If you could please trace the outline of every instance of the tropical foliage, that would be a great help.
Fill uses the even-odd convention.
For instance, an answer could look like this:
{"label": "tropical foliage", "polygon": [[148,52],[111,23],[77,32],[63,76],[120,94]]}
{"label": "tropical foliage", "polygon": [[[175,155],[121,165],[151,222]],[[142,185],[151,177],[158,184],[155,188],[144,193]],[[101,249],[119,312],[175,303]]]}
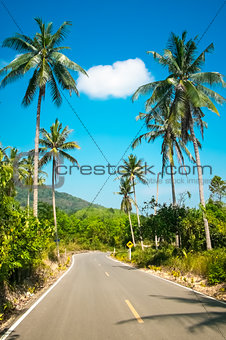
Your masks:
{"label": "tropical foliage", "polygon": [[3,157],[0,167],[0,198],[1,202],[0,211],[0,282],[13,278],[19,280],[21,279],[23,273],[27,271],[31,272],[32,268],[35,267],[40,260],[43,249],[47,248],[51,240],[53,231],[51,224],[46,220],[41,223],[37,221],[34,217],[28,217],[26,210],[20,208],[19,203],[15,201],[14,197],[15,193],[13,178],[14,169],[12,165],[7,162],[5,162]]}
{"label": "tropical foliage", "polygon": [[220,201],[226,197],[226,181],[225,181],[219,176],[214,176],[214,177],[211,181],[209,188],[209,189],[211,192],[211,198],[215,198]]}

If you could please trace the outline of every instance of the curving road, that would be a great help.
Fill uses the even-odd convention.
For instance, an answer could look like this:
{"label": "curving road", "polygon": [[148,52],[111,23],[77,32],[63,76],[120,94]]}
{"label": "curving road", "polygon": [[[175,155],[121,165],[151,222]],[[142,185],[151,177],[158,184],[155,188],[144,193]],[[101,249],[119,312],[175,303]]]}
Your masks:
{"label": "curving road", "polygon": [[141,339],[166,340],[170,339],[177,340],[193,340],[226,339],[226,305],[182,287],[122,264],[109,258],[104,253],[86,253],[74,255],[74,264],[71,269],[63,278],[11,333],[6,339],[35,340],[108,340]]}

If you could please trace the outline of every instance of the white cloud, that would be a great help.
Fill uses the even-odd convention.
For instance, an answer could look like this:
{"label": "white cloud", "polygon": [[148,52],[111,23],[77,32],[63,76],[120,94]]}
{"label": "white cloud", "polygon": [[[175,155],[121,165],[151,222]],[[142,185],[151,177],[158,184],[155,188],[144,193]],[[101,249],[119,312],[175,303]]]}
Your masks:
{"label": "white cloud", "polygon": [[82,93],[84,93],[93,98],[105,99],[110,96],[118,98],[125,98],[128,96],[132,95],[139,86],[149,82],[154,79],[150,72],[149,73],[144,63],[141,59],[138,58],[134,59],[130,59],[123,61],[118,61],[111,65],[101,65],[95,66],[91,68],[87,71],[89,78],[82,74],[80,74],[77,83],[78,90]]}

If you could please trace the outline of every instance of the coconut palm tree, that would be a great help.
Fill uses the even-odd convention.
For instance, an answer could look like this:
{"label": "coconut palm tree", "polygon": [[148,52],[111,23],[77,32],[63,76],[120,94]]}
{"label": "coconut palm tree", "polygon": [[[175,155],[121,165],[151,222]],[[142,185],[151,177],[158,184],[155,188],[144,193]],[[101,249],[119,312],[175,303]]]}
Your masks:
{"label": "coconut palm tree", "polygon": [[39,141],[43,148],[40,148],[40,152],[44,154],[40,161],[40,167],[46,164],[52,160],[52,191],[53,213],[54,221],[56,236],[57,252],[58,258],[59,256],[58,232],[57,229],[56,209],[55,198],[55,180],[57,173],[57,167],[61,159],[66,159],[73,163],[78,163],[76,159],[66,152],[70,150],[81,149],[75,141],[69,142],[67,140],[72,130],[69,130],[67,126],[63,128],[61,123],[56,119],[52,126],[50,128],[50,132],[47,132],[43,127],[40,131],[42,136]]}
{"label": "coconut palm tree", "polygon": [[142,163],[142,160],[138,160],[137,157],[131,154],[128,158],[128,162],[127,160],[123,160],[124,165],[123,163],[122,169],[120,172],[121,174],[120,178],[129,178],[131,184],[133,189],[134,199],[137,217],[139,233],[140,233],[141,246],[142,250],[144,250],[142,234],[141,233],[141,226],[140,222],[139,211],[137,203],[136,192],[135,190],[136,180],[144,184],[147,184],[147,180],[145,178],[145,172],[144,167]]}
{"label": "coconut palm tree", "polygon": [[15,185],[20,185],[22,182],[25,174],[23,166],[24,163],[20,156],[19,152],[17,148],[9,147],[9,154],[5,153],[4,162],[7,165],[11,166],[13,170],[13,173],[12,184],[9,188],[8,195],[10,196],[14,196],[15,194]]}
{"label": "coconut palm tree", "polygon": [[133,228],[131,220],[131,216],[130,214],[132,210],[132,205],[133,201],[131,197],[130,196],[133,192],[131,189],[131,183],[129,179],[127,178],[128,179],[121,178],[120,185],[120,191],[116,193],[123,196],[121,203],[121,210],[123,211],[128,215],[131,233],[132,239],[132,241],[134,245],[135,248],[136,246],[134,235]]}
{"label": "coconut palm tree", "polygon": [[[186,153],[190,160],[195,161],[193,157],[183,141],[182,142],[181,135],[180,122],[172,120],[170,114],[170,103],[165,102],[160,104],[156,109],[146,114],[141,113],[137,118],[140,119],[145,119],[146,126],[149,132],[141,135],[134,141],[132,147],[134,148],[142,142],[142,140],[146,140],[148,143],[153,142],[159,137],[163,138],[162,139],[162,145],[161,149],[162,159],[162,176],[164,173],[164,169],[168,161],[170,165],[171,186],[172,192],[172,205],[175,207],[177,203],[176,202],[175,184],[174,177],[174,154],[176,154],[181,165],[185,165],[184,164],[183,150]],[[179,238],[177,233],[176,236],[176,246],[179,246]],[[155,242],[156,246],[157,248],[157,242]]]}
{"label": "coconut palm tree", "polygon": [[53,33],[52,22],[46,24],[39,18],[34,18],[38,25],[40,32],[35,34],[33,38],[19,33],[4,40],[2,46],[14,49],[20,54],[11,62],[5,67],[0,70],[0,74],[8,73],[1,82],[1,88],[25,75],[29,70],[34,69],[33,75],[30,79],[25,95],[22,101],[22,105],[27,106],[32,102],[38,91],[38,99],[36,121],[35,146],[34,167],[34,200],[33,204],[34,216],[38,217],[38,171],[39,149],[39,139],[40,121],[41,103],[45,96],[47,85],[49,85],[50,93],[53,102],[58,106],[62,103],[62,98],[57,83],[58,82],[62,89],[68,90],[70,94],[74,91],[78,96],[78,92],[75,81],[68,70],[79,72],[87,75],[84,69],[60,52],[70,47],[60,46],[67,34],[68,26],[72,24],[67,21],[63,23],[55,33]]}
{"label": "coconut palm tree", "polygon": [[[28,155],[28,157],[23,159],[23,161],[22,166],[24,170],[23,173],[23,181],[25,185],[27,188],[27,207],[28,215],[29,217],[30,207],[30,195],[32,191],[34,180],[33,182],[34,170],[34,156],[32,153]],[[39,185],[43,185],[45,181],[44,175],[45,177],[48,174],[40,169],[39,170],[39,174],[38,183]]]}
{"label": "coconut palm tree", "polygon": [[162,55],[153,51],[149,51],[159,63],[168,69],[169,74],[166,79],[150,83],[139,87],[133,96],[133,100],[137,99],[140,95],[145,95],[151,93],[151,97],[146,102],[146,110],[149,110],[153,104],[155,109],[163,99],[163,101],[167,98],[172,98],[171,113],[171,117],[177,117],[181,121],[182,131],[182,138],[185,143],[188,139],[189,130],[194,149],[198,173],[200,203],[203,208],[203,218],[205,229],[206,241],[207,249],[212,249],[208,223],[205,213],[205,203],[203,187],[202,172],[198,144],[194,129],[195,120],[202,121],[203,114],[200,108],[205,107],[219,115],[219,114],[214,102],[222,104],[226,99],[205,85],[211,86],[216,84],[222,86],[226,86],[222,75],[218,72],[201,72],[201,67],[205,61],[205,55],[215,49],[212,43],[202,53],[197,56],[197,37],[186,41],[187,33],[183,32],[181,37],[177,36],[172,32],[167,47]]}

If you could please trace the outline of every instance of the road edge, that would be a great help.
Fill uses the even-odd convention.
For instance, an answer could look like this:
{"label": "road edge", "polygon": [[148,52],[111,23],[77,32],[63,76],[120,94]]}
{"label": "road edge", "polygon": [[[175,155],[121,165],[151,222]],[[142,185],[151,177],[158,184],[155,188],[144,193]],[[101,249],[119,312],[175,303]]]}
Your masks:
{"label": "road edge", "polygon": [[47,296],[50,292],[70,271],[73,268],[74,264],[74,256],[77,254],[73,254],[75,255],[72,255],[72,259],[70,267],[58,278],[56,282],[55,282],[38,298],[24,314],[22,314],[22,316],[17,319],[17,321],[13,323],[7,331],[1,336],[0,340],[5,340],[21,322],[25,319],[38,304]]}

